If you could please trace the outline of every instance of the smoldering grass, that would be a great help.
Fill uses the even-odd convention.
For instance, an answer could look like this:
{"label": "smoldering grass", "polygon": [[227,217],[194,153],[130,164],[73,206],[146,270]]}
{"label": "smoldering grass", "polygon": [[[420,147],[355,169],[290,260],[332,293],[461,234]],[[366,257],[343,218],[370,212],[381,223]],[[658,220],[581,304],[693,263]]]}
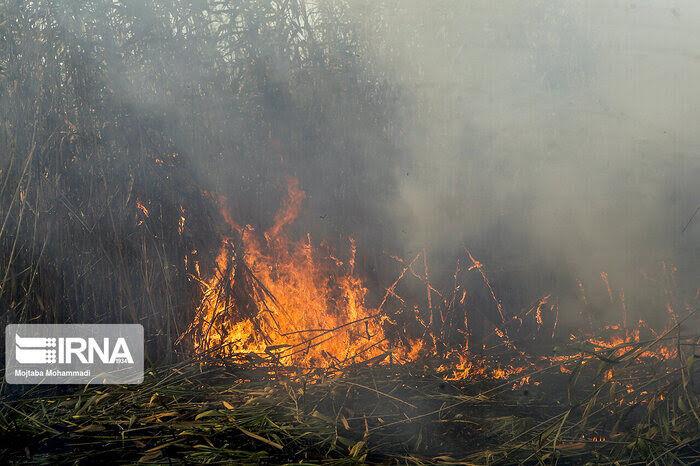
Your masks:
{"label": "smoldering grass", "polygon": [[[278,463],[289,462],[343,464],[398,461],[413,464],[504,464],[564,462],[584,462],[625,464],[682,462],[691,463],[699,457],[700,425],[696,417],[698,407],[697,366],[690,356],[683,365],[671,361],[662,377],[652,363],[642,360],[616,365],[616,374],[607,381],[591,358],[574,382],[554,365],[500,381],[485,379],[446,381],[425,365],[379,366],[357,364],[344,372],[327,373],[275,366],[207,365],[195,360],[150,370],[141,386],[104,386],[70,390],[61,395],[36,392],[0,403],[0,429],[14,441],[2,453],[9,460],[48,463],[101,459],[148,463],[196,462]],[[566,383],[574,383],[575,398],[566,402]],[[516,385],[523,375],[530,376],[530,383],[521,387]]]}

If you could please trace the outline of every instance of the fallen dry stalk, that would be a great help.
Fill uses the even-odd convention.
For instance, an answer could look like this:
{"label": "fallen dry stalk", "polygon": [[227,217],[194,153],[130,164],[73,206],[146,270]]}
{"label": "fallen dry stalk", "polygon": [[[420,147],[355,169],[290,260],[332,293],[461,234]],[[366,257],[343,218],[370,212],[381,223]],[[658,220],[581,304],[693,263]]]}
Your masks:
{"label": "fallen dry stalk", "polygon": [[[694,462],[700,459],[700,424],[697,419],[698,399],[698,370],[691,357],[681,366],[677,360],[665,361],[663,371],[654,362],[638,359],[615,365],[616,374],[607,381],[596,360],[582,353],[576,363],[582,365],[578,376],[563,374],[552,364],[501,380],[484,378],[450,381],[430,361],[402,366],[353,365],[340,372],[279,367],[271,363],[204,365],[194,360],[149,372],[143,385],[76,388],[60,394],[38,389],[5,397],[0,406],[0,431],[7,440],[1,454],[8,460],[51,464],[77,460],[155,463],[182,462],[228,462],[245,463],[301,461],[309,463],[384,461],[400,457],[410,464],[511,464],[548,461],[642,463]],[[575,398],[566,403],[566,383],[571,383]],[[516,383],[527,376],[529,384]]]}

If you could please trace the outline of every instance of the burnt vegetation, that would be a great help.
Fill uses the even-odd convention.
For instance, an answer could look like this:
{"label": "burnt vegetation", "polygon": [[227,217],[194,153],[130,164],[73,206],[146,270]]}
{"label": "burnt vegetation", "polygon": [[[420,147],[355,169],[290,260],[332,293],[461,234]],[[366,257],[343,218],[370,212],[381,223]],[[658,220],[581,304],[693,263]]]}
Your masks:
{"label": "burnt vegetation", "polygon": [[[559,299],[548,292],[515,305],[480,261],[465,248],[454,258],[436,265],[424,249],[406,258],[391,255],[401,240],[402,222],[386,217],[386,205],[398,196],[396,173],[401,158],[403,83],[394,82],[373,58],[373,50],[388,45],[368,42],[390,10],[370,2],[353,9],[345,1],[30,1],[0,1],[0,311],[6,323],[140,323],[146,330],[147,375],[141,386],[0,388],[0,458],[15,463],[280,463],[284,462],[446,464],[694,463],[700,460],[700,406],[698,395],[696,294],[678,292],[670,265],[648,280],[644,306],[664,315],[662,323],[639,321],[624,295],[604,275],[589,289],[579,282],[569,305],[577,325],[561,327]],[[302,186],[308,209],[284,200],[289,186]],[[320,328],[296,328],[306,311],[319,308]],[[301,291],[324,302],[306,306],[297,297]]]}

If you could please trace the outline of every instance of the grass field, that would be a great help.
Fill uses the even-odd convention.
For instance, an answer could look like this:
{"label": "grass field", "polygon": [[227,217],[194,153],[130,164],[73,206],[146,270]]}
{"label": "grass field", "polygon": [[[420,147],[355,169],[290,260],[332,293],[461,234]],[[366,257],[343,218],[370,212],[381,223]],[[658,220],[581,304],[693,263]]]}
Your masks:
{"label": "grass field", "polygon": [[[7,462],[47,464],[139,463],[152,464],[195,463],[277,464],[281,463],[336,464],[386,463],[391,464],[693,464],[700,460],[699,375],[693,356],[670,360],[639,356],[659,341],[626,345],[624,357],[617,349],[572,354],[563,365],[543,362],[508,378],[479,377],[454,381],[439,365],[427,362],[402,366],[358,364],[339,371],[303,370],[276,367],[262,361],[232,364],[190,361],[148,372],[143,385],[53,388],[36,387],[4,397],[0,409],[0,430],[3,440],[1,455]],[[675,342],[684,354],[693,354],[693,339],[683,338]]]}

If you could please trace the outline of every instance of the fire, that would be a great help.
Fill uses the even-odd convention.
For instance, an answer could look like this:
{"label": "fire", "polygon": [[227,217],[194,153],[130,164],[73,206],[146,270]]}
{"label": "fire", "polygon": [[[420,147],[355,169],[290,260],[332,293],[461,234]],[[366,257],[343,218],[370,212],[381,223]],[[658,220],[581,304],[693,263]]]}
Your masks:
{"label": "fire", "polygon": [[447,355],[447,363],[441,365],[438,369],[439,372],[443,373],[446,380],[455,381],[473,379],[484,379],[505,380],[512,379],[514,382],[513,387],[518,388],[530,383],[530,376],[525,374],[528,368],[526,365],[502,365],[482,357],[481,358],[474,355],[469,355],[461,351],[454,351]]}
{"label": "fire", "polygon": [[[642,329],[645,329],[655,337],[657,333],[647,325],[645,321],[641,320],[633,327],[628,327],[623,324],[608,325],[605,330],[612,333],[608,338],[590,338],[586,340],[600,351],[610,351],[613,356],[620,357],[633,350],[642,343],[640,336]],[[655,344],[652,348],[641,351],[636,354],[636,358],[647,359],[651,359],[668,360],[676,357],[677,353],[676,349],[671,346],[664,344]]]}
{"label": "fire", "polygon": [[[433,327],[434,322],[423,318],[417,304],[408,312],[409,306],[397,293],[396,286],[409,273],[427,282],[427,304],[431,317],[438,298],[446,299],[428,283],[427,261],[424,256],[425,276],[420,276],[411,268],[419,256],[412,261],[397,260],[405,268],[376,307],[367,304],[367,287],[355,271],[356,243],[350,238],[346,255],[323,254],[308,234],[301,239],[291,239],[286,230],[299,216],[306,196],[295,179],[289,179],[285,197],[269,228],[261,233],[249,225],[243,226],[235,221],[223,197],[212,196],[218,202],[223,220],[230,226],[230,234],[222,238],[213,270],[203,272],[200,261],[185,255],[185,261],[201,288],[201,297],[190,330],[196,354],[220,357],[264,358],[284,365],[299,367],[339,367],[356,362],[369,361],[404,364],[425,359],[438,360],[439,370],[449,381],[483,378],[513,381],[516,388],[531,383],[528,372],[549,364],[563,374],[571,374],[574,367],[596,359],[624,358],[668,360],[677,356],[677,350],[663,342],[664,333],[657,333],[642,321],[632,326],[627,325],[627,310],[623,292],[618,293],[624,313],[621,324],[609,325],[598,335],[570,335],[571,343],[585,345],[572,353],[534,357],[519,349],[508,329],[522,324],[522,317],[530,315],[539,333],[549,326],[552,338],[557,327],[559,307],[550,294],[543,295],[523,316],[507,314],[488,278],[483,264],[465,249],[467,269],[481,275],[487,293],[496,306],[491,335],[500,341],[499,346],[511,351],[514,358],[509,362],[469,353],[467,339],[439,354],[435,343],[440,337]],[[385,313],[384,305],[390,295],[403,305],[403,316],[424,330],[421,337],[395,337],[396,316]],[[455,288],[454,300],[464,306],[468,295],[466,290]],[[612,304],[615,295],[605,272],[600,274]],[[186,225],[185,210],[181,206],[177,232],[182,235]],[[606,382],[614,380],[614,371],[610,368],[601,375]],[[144,218],[149,215],[147,208],[138,200],[137,207]],[[581,281],[577,284],[583,301],[587,301]],[[549,309],[551,318],[544,316]]]}
{"label": "fire", "polygon": [[180,215],[178,221],[178,228],[177,226],[178,233],[181,237],[183,235],[185,228],[185,226],[186,220],[184,207],[180,206]]}
{"label": "fire", "polygon": [[[365,360],[388,353],[391,349],[381,326],[384,318],[380,312],[366,305],[367,289],[354,271],[355,251],[354,241],[350,241],[348,258],[344,261],[323,256],[316,251],[310,236],[295,242],[285,234],[285,228],[297,218],[305,195],[294,178],[288,182],[288,192],[281,209],[275,215],[273,225],[261,236],[250,226],[241,229],[222,205],[223,215],[234,230],[242,232],[239,248],[231,237],[224,238],[216,260],[216,269],[208,278],[199,278],[202,287],[203,297],[195,318],[195,350],[199,353],[212,353],[225,356],[251,353],[271,357],[282,364],[304,366],[327,366]],[[242,296],[235,291],[237,286],[246,287],[254,298],[252,303],[242,302]]]}
{"label": "fire", "polygon": [[613,379],[614,375],[614,370],[612,369],[607,369],[604,374],[603,377],[605,381],[609,381]]}
{"label": "fire", "polygon": [[137,199],[135,205],[136,203],[136,207],[139,212],[141,218],[139,220],[138,224],[140,225],[144,223],[145,219],[146,219],[150,216],[150,212],[148,208],[140,201],[142,200]]}

